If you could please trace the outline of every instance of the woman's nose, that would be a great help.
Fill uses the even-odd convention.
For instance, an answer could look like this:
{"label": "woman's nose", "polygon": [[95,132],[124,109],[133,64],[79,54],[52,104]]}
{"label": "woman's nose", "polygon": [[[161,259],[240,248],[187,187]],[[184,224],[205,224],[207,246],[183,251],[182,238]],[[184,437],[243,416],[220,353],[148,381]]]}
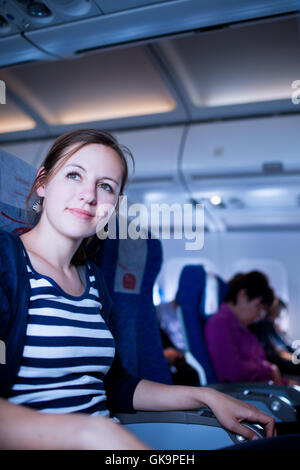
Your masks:
{"label": "woman's nose", "polygon": [[95,186],[87,185],[83,188],[81,188],[81,191],[79,197],[89,204],[93,204],[97,203],[97,195]]}

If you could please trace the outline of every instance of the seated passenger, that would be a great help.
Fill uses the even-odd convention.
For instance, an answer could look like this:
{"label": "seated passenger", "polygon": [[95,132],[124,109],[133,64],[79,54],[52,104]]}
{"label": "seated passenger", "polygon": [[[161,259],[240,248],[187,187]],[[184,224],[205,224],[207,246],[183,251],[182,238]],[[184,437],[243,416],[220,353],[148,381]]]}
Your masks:
{"label": "seated passenger", "polygon": [[168,363],[173,382],[174,384],[181,385],[199,385],[199,381],[197,372],[193,368],[189,366],[185,360],[184,353],[186,349],[184,337],[182,331],[182,327],[176,315],[176,310],[178,305],[175,299],[173,301],[162,303],[156,307],[158,320],[160,325],[160,332],[164,351],[164,355]]}
{"label": "seated passenger", "polygon": [[220,307],[217,313],[211,316],[208,320],[205,327],[205,338],[214,368],[219,381],[224,382],[255,381],[267,382],[271,380],[276,384],[287,383],[282,378],[277,366],[268,361],[263,349],[255,335],[249,331],[248,326],[260,318],[263,309],[273,304],[274,295],[265,275],[257,271],[253,271],[246,274],[238,274],[228,283],[228,291],[224,302]]}
{"label": "seated passenger", "polygon": [[273,304],[266,309],[266,315],[264,319],[254,323],[249,327],[250,331],[256,335],[265,352],[267,359],[274,364],[276,364],[282,374],[300,375],[300,364],[293,363],[293,353],[294,351],[282,334],[277,330],[275,323],[276,319],[280,316],[281,312],[286,308],[286,304],[281,299],[276,298]]}
{"label": "seated passenger", "polygon": [[207,387],[169,386],[130,375],[121,367],[111,329],[111,302],[102,272],[92,259],[88,258],[85,250],[91,238],[102,229],[117,206],[127,180],[128,169],[123,147],[109,133],[95,129],[80,129],[64,134],[55,141],[38,172],[28,198],[36,192],[41,200],[33,206],[40,214],[38,223],[33,228],[20,236],[0,229],[0,339],[6,347],[6,363],[0,365],[0,449],[145,449],[149,447],[110,417],[116,412],[140,410],[184,410],[210,407],[219,422],[232,431],[251,439],[256,434],[241,424],[242,419],[257,422],[265,426],[267,438],[274,434],[274,419],[254,406],[240,401]]}

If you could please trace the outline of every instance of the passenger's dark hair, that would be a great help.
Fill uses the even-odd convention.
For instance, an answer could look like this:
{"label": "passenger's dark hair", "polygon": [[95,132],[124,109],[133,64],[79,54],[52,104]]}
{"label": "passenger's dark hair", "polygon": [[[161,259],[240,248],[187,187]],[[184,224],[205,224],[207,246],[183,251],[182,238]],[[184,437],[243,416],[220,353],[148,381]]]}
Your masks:
{"label": "passenger's dark hair", "polygon": [[[30,191],[26,199],[26,218],[28,223],[28,206],[38,188],[43,184],[47,183],[62,167],[72,155],[82,148],[90,144],[101,144],[114,150],[120,158],[123,168],[123,175],[119,194],[122,195],[126,184],[128,180],[128,166],[126,156],[127,154],[131,159],[134,171],[134,159],[129,149],[121,144],[107,131],[95,129],[81,129],[68,132],[58,137],[54,142],[44,160],[41,166],[44,166],[44,170],[37,176],[33,183]],[[94,235],[83,240],[72,259],[72,263],[75,265],[83,264],[87,258],[86,248],[94,238]],[[41,206],[43,206],[43,198],[40,198],[41,202]]]}
{"label": "passenger's dark hair", "polygon": [[269,281],[266,275],[258,271],[251,271],[251,272],[242,274],[242,273],[236,274],[228,283],[228,289],[224,302],[230,302],[236,304],[237,300],[237,296],[239,292],[243,289],[245,289],[248,299],[252,300],[258,297],[261,297],[261,303],[266,306],[270,306],[274,301],[274,293],[272,289],[269,285]]}
{"label": "passenger's dark hair", "polygon": [[288,307],[286,303],[280,298],[278,298],[278,306],[280,310],[286,310]]}

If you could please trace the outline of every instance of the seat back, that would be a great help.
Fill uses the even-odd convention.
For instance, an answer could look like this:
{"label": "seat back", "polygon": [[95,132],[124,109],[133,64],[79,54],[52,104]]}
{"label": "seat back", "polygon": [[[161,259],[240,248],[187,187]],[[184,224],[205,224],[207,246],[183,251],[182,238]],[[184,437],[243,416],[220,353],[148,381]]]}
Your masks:
{"label": "seat back", "polygon": [[116,340],[118,351],[123,367],[131,373],[146,379],[168,384],[173,384],[167,362],[164,356],[156,310],[153,301],[153,287],[162,262],[162,253],[161,242],[157,239],[114,239],[106,238],[102,254],[96,258],[96,262],[103,270],[113,302],[112,330]]}
{"label": "seat back", "polygon": [[181,309],[185,329],[185,333],[188,343],[188,349],[205,370],[207,383],[217,382],[217,380],[204,339],[204,328],[206,317],[202,307],[203,303],[203,297],[205,290],[205,284],[206,272],[202,265],[188,265],[183,268],[180,277],[178,289],[176,296],[176,300]]}
{"label": "seat back", "polygon": [[[19,234],[26,232],[37,222],[37,218],[33,211],[29,211],[30,217],[27,224],[25,216],[25,202],[31,186],[34,180],[37,170],[29,164],[22,160],[4,151],[0,150],[0,229]],[[34,198],[30,202],[30,206],[34,202]]]}

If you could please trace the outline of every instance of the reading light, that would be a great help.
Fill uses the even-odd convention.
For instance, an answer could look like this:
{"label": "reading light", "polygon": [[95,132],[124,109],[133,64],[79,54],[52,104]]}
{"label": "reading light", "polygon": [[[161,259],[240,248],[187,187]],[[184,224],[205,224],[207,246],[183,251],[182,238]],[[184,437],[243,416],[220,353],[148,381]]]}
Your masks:
{"label": "reading light", "polygon": [[38,2],[31,2],[27,7],[28,14],[34,17],[42,18],[43,17],[47,17],[51,15],[51,11],[49,9],[45,4]]}
{"label": "reading light", "polygon": [[210,203],[216,206],[218,206],[222,204],[222,198],[218,195],[214,195],[210,197]]}

